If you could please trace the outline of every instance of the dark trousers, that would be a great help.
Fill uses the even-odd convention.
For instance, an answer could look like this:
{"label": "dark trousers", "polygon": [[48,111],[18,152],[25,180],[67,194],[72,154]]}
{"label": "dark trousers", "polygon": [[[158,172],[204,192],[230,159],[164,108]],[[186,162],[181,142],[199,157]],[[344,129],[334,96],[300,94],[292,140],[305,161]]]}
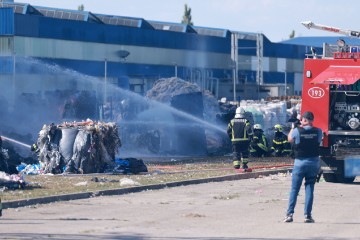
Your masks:
{"label": "dark trousers", "polygon": [[263,149],[256,145],[255,146],[251,146],[252,150],[250,155],[254,157],[258,157],[267,156],[268,154],[268,152],[263,150]]}
{"label": "dark trousers", "polygon": [[241,141],[237,142],[232,142],[233,157],[233,161],[240,161],[245,164],[248,162],[249,153],[249,149],[250,141]]}

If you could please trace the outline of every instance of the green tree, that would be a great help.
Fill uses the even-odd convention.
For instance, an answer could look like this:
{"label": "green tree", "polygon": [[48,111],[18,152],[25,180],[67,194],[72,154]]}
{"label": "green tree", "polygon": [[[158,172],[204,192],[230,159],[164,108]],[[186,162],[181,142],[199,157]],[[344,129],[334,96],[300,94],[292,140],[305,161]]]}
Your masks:
{"label": "green tree", "polygon": [[289,38],[291,39],[295,37],[295,30],[291,30],[293,31],[289,34]]}
{"label": "green tree", "polygon": [[82,4],[78,6],[78,10],[80,11],[84,11],[85,8],[83,4]]}
{"label": "green tree", "polygon": [[191,8],[187,6],[189,5],[185,4],[184,14],[183,18],[181,22],[183,24],[191,25],[191,26],[193,25],[191,13]]}

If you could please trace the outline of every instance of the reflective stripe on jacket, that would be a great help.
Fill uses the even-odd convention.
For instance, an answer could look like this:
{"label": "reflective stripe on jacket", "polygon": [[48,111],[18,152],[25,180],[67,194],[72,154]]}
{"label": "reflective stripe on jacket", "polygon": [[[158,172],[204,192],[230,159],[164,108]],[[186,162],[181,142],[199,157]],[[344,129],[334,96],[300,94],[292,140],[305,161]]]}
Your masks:
{"label": "reflective stripe on jacket", "polygon": [[243,118],[233,118],[228,125],[228,129],[227,132],[232,142],[247,141],[249,141],[252,135],[253,135],[252,128],[249,121],[247,119]]}

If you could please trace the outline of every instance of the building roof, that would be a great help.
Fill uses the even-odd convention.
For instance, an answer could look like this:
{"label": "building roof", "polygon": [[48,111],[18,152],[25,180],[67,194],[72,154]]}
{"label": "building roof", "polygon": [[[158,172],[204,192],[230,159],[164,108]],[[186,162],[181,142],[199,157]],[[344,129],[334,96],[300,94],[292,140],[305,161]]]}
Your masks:
{"label": "building roof", "polygon": [[324,43],[332,44],[336,44],[337,40],[340,39],[344,39],[347,44],[352,45],[360,45],[360,39],[352,37],[343,36],[323,37],[315,36],[317,37],[298,37],[290,39],[280,42],[281,43],[287,44],[300,45],[318,47],[322,48]]}
{"label": "building roof", "polygon": [[[52,18],[56,18],[69,20],[93,22],[94,23],[112,25],[119,25],[138,28],[153,29],[167,31],[193,33],[201,35],[214,36],[218,37],[229,38],[232,32],[236,32],[226,29],[221,29],[197,26],[191,26],[186,24],[165,22],[155,21],[151,21],[140,18],[122,16],[118,16],[94,13],[87,11],[64,9],[55,8],[39,6],[34,6],[24,3],[17,3],[12,1],[4,2],[0,2],[0,7],[8,7],[13,8],[14,12],[19,14],[38,15]],[[256,33],[240,32],[236,33],[241,33],[242,39],[252,39],[256,38]]]}

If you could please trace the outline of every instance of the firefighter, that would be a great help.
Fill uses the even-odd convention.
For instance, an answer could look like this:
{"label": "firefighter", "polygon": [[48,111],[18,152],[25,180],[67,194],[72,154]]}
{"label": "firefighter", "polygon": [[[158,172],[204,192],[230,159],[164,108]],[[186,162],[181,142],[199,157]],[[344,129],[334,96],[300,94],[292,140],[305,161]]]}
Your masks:
{"label": "firefighter", "polygon": [[283,133],[283,129],[281,125],[280,124],[276,124],[274,127],[275,131],[274,136],[272,143],[271,151],[272,151],[274,156],[279,157],[286,156],[290,156],[291,154],[291,145],[288,141],[287,135]]}
{"label": "firefighter", "polygon": [[268,156],[269,150],[268,145],[268,141],[262,129],[262,126],[259,124],[255,124],[253,128],[253,136],[252,140],[250,144],[250,152],[251,156],[258,157],[263,157]]}
{"label": "firefighter", "polygon": [[237,107],[235,114],[234,119],[232,119],[228,125],[227,133],[232,142],[233,158],[233,165],[235,169],[239,169],[242,162],[242,167],[245,172],[248,168],[247,164],[248,162],[250,141],[253,135],[252,127],[249,121],[245,117],[245,112],[243,108]]}
{"label": "firefighter", "polygon": [[33,152],[38,153],[40,150],[37,144],[38,143],[33,143],[31,146],[30,150]]}

